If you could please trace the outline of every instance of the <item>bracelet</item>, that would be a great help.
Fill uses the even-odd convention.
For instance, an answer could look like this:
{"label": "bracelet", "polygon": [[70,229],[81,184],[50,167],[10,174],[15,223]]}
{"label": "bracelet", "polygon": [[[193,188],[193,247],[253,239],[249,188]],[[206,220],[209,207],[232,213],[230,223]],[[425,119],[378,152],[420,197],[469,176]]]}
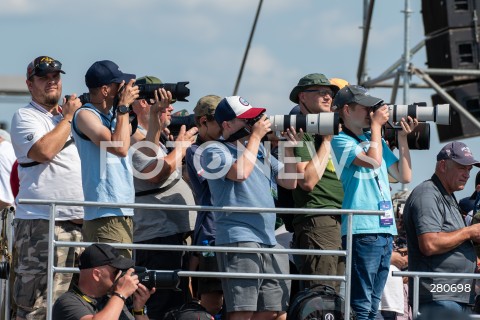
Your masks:
{"label": "bracelet", "polygon": [[145,305],[142,309],[138,310],[133,309],[132,312],[133,315],[147,315],[147,308]]}
{"label": "bracelet", "polygon": [[119,297],[119,298],[123,300],[124,304],[125,303],[127,298],[121,294],[117,292],[113,292],[112,295],[113,296]]}

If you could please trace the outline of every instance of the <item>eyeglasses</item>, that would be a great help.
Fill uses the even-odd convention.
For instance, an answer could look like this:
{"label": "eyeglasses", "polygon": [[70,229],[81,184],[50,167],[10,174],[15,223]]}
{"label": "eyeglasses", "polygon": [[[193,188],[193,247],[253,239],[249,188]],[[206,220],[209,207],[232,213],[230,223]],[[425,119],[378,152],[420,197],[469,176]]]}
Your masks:
{"label": "eyeglasses", "polygon": [[332,90],[318,89],[305,89],[307,90],[303,90],[303,92],[314,92],[318,93],[321,97],[326,97],[324,96],[328,95],[333,98],[334,94]]}
{"label": "eyeglasses", "polygon": [[51,72],[57,72],[55,71],[61,72],[61,68],[62,66],[61,62],[60,62],[56,60],[51,60],[47,61],[41,62],[36,65],[30,70],[29,71],[28,77],[29,79],[34,75],[38,75],[36,76],[42,77]]}

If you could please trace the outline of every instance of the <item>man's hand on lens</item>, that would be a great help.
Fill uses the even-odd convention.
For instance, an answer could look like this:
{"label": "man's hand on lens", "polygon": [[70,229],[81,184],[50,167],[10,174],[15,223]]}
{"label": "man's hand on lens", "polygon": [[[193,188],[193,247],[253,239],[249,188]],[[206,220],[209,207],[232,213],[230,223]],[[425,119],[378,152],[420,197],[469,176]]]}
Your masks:
{"label": "man's hand on lens", "polygon": [[139,87],[133,85],[135,81],[135,79],[131,79],[126,85],[124,81],[123,80],[120,86],[121,89],[123,86],[123,90],[120,89],[119,105],[126,105],[128,106],[132,104],[139,96]]}
{"label": "man's hand on lens", "polygon": [[138,284],[138,288],[133,294],[133,309],[136,310],[142,310],[145,305],[147,301],[154,292],[155,294],[156,288],[149,289],[142,284]]}
{"label": "man's hand on lens", "polygon": [[399,136],[406,136],[413,131],[418,124],[418,120],[409,116],[408,117],[408,121],[403,118],[402,118],[400,122],[402,129],[399,133]]}
{"label": "man's hand on lens", "polygon": [[113,289],[113,292],[116,292],[123,295],[123,296],[128,297],[131,295],[138,289],[139,285],[139,280],[137,275],[132,275],[135,269],[131,268],[126,271],[124,275],[122,276],[123,271],[119,271],[119,272],[116,278],[116,283]]}

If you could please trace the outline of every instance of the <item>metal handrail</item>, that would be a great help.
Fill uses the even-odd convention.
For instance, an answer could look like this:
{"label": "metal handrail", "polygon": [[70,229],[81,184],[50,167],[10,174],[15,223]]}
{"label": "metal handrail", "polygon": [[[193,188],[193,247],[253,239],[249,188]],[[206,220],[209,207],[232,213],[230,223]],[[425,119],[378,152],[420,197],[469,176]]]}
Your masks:
{"label": "metal handrail", "polygon": [[[419,313],[419,292],[420,278],[426,278],[424,277],[433,278],[450,278],[473,279],[480,279],[480,273],[454,273],[432,272],[408,271],[393,271],[391,276],[404,277],[413,277],[413,295],[412,299],[413,303],[412,308],[412,313],[414,318],[418,317]],[[480,315],[468,315],[473,319],[480,319]],[[473,283],[471,290],[475,290],[475,286]]]}
{"label": "metal handrail", "polygon": [[[253,274],[254,273],[244,274],[223,272],[213,273],[209,276],[223,277],[260,278],[271,278],[299,280],[310,280],[315,279],[345,282],[345,294],[344,315],[350,315],[351,277],[350,273],[352,261],[351,253],[352,249],[352,227],[353,215],[380,215],[385,212],[378,210],[315,209],[301,208],[272,208],[250,207],[225,207],[203,206],[173,205],[130,203],[119,203],[115,204],[102,202],[80,201],[52,200],[28,199],[19,199],[17,203],[26,204],[46,205],[50,206],[47,283],[53,283],[54,272],[64,272],[67,268],[61,268],[54,266],[54,250],[56,246],[64,246],[83,245],[88,243],[80,242],[76,243],[56,241],[54,235],[56,211],[56,206],[88,206],[118,208],[131,208],[181,210],[221,212],[236,212],[255,213],[262,212],[294,214],[339,215],[346,214],[347,218],[346,250],[330,250],[323,254],[322,250],[311,250],[303,251],[299,249],[273,249],[265,248],[261,249],[245,248],[248,252],[279,253],[303,254],[316,255],[324,254],[346,256],[345,276],[303,275]],[[164,245],[151,245],[110,243],[113,247],[134,249],[145,248],[153,250],[167,250]],[[46,318],[51,319],[53,303],[53,286],[47,286],[47,303]],[[244,248],[222,247],[203,247],[199,249],[203,251],[222,252],[241,252]],[[181,271],[178,276],[199,276],[200,273]],[[190,246],[176,246],[182,251],[199,250],[197,245],[195,250]],[[175,246],[169,246],[169,251]]]}

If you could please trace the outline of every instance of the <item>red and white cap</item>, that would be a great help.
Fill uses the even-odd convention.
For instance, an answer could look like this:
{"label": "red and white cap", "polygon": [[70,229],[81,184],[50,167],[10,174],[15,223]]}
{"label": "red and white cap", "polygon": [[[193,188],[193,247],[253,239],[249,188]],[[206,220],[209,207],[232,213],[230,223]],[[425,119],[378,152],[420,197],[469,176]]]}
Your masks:
{"label": "red and white cap", "polygon": [[214,117],[217,123],[221,124],[225,121],[229,121],[235,118],[246,119],[252,119],[265,112],[267,110],[264,108],[260,108],[252,107],[248,101],[243,98],[239,96],[230,96],[222,99],[219,103],[215,111]]}

